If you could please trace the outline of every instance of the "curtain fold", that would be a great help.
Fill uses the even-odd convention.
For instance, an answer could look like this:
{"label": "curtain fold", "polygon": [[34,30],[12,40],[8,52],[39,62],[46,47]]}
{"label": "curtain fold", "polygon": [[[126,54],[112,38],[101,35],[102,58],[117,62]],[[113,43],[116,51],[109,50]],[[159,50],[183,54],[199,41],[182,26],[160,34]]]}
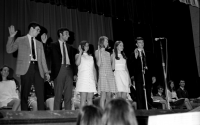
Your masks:
{"label": "curtain fold", "polygon": [[[65,27],[74,33],[75,39],[73,46],[77,48],[81,40],[85,40],[89,41],[89,43],[93,44],[95,49],[97,49],[98,38],[103,35],[107,36],[109,39],[113,39],[112,26],[112,21],[111,17],[104,17],[103,15],[99,15],[87,12],[81,12],[76,9],[69,9],[64,6],[60,6],[61,2],[65,3],[65,0],[61,1],[62,0],[56,0],[58,1],[52,0],[51,1],[43,0],[32,1],[26,0],[0,0],[0,35],[1,33],[0,42],[0,67],[6,64],[15,70],[15,64],[16,58],[14,58],[12,54],[8,54],[6,51],[6,45],[9,34],[8,29],[9,25],[14,25],[16,29],[21,33],[21,36],[26,35],[28,31],[28,24],[33,21],[37,22],[43,26],[48,29],[48,37],[51,37],[55,42],[57,39],[57,29],[61,27]],[[70,2],[74,4],[81,4],[79,3],[75,3],[71,0]]]}
{"label": "curtain fold", "polygon": [[[31,0],[29,1],[33,1],[41,3],[48,3],[66,7],[69,9],[76,9],[82,12],[87,12],[95,14],[102,15],[106,17],[111,17],[117,19],[127,20],[131,20],[133,23],[142,22],[142,23],[145,22],[151,23],[153,22],[149,22],[149,16],[153,14],[150,13],[153,12],[148,10],[152,7],[152,3],[156,0]],[[164,2],[169,0],[163,0]]]}

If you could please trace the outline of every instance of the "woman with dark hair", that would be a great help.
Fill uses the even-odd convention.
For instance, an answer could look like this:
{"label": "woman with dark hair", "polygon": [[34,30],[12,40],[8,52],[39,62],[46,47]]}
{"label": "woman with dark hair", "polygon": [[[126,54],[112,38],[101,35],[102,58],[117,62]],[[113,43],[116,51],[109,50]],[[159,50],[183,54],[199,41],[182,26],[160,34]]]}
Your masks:
{"label": "woman with dark hair", "polygon": [[9,72],[10,67],[5,66],[4,67],[0,69],[1,74],[0,75],[0,107],[12,107],[12,110],[15,111],[20,110],[20,101],[19,96],[16,89],[16,85],[15,81],[10,78],[8,78]]}
{"label": "woman with dark hair", "polygon": [[192,108],[192,107],[188,99],[186,99],[182,98],[178,99],[174,84],[174,83],[171,79],[168,84],[168,90],[167,91],[170,104],[173,108],[173,106],[177,107],[181,107],[180,106],[184,105],[188,108],[187,109],[191,110]]}
{"label": "woman with dark hair", "polygon": [[118,99],[114,99],[109,102],[106,106],[103,114],[102,120],[104,123],[104,125],[136,125],[138,124],[136,118],[134,111],[134,109],[132,107],[125,99],[121,98],[116,98]]}
{"label": "woman with dark hair", "polygon": [[98,92],[100,95],[100,105],[103,110],[104,108],[105,103],[109,102],[109,101],[111,98],[111,93],[116,93],[117,91],[117,89],[115,81],[114,74],[112,70],[111,62],[111,58],[110,53],[105,50],[108,46],[108,38],[106,36],[102,36],[99,38],[98,45],[98,50],[95,51],[95,55],[98,67],[99,67],[99,71],[98,88]]}
{"label": "woman with dark hair", "polygon": [[87,105],[89,106],[85,106],[80,110],[77,120],[77,125],[102,125],[102,113],[101,109],[97,107],[92,105]]}
{"label": "woman with dark hair", "polygon": [[81,97],[80,104],[82,108],[86,103],[87,101],[87,105],[91,105],[92,104],[92,100],[94,93],[98,92],[96,90],[96,70],[94,64],[94,60],[89,51],[89,43],[86,41],[81,41],[81,42],[79,46],[79,54],[76,54],[75,59],[76,60],[75,62],[78,67],[78,77],[76,87],[76,92],[80,92]]}
{"label": "woman with dark hair", "polygon": [[129,72],[127,66],[126,59],[127,59],[124,52],[123,53],[124,46],[122,41],[116,41],[114,45],[114,53],[110,56],[112,56],[112,67],[114,71],[115,79],[117,87],[118,93],[118,97],[122,97],[122,98],[126,99],[127,95],[127,93],[130,93],[131,80],[129,74]]}

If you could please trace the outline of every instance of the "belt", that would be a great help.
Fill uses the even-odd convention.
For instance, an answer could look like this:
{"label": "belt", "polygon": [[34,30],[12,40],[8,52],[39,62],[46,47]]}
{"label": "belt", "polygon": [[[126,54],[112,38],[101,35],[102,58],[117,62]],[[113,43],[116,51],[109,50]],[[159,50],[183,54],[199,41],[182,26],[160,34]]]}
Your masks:
{"label": "belt", "polygon": [[35,61],[32,61],[29,63],[33,64],[37,64],[39,62]]}
{"label": "belt", "polygon": [[68,64],[62,64],[62,66],[69,67],[71,66]]}

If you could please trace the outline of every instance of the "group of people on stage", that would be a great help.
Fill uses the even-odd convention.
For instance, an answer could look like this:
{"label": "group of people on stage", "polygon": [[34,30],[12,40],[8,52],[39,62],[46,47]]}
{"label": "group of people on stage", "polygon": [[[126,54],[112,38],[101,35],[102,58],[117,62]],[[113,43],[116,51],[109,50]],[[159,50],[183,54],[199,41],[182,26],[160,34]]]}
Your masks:
{"label": "group of people on stage", "polygon": [[[14,26],[9,26],[9,33],[10,35],[6,47],[7,53],[12,53],[18,50],[18,54],[16,64],[16,75],[21,77],[20,97],[15,94],[9,95],[4,101],[7,105],[13,104],[14,106],[13,110],[17,110],[21,104],[21,110],[28,110],[28,102],[29,94],[31,90],[31,86],[34,86],[38,110],[44,110],[45,108],[44,102],[46,101],[48,106],[52,110],[60,110],[63,101],[65,110],[71,110],[71,105],[73,86],[73,82],[76,81],[76,85],[75,92],[80,92],[80,107],[84,107],[86,105],[92,105],[94,93],[100,94],[100,106],[103,110],[112,97],[112,93],[116,93],[117,97],[120,97],[126,99],[132,85],[131,78],[134,80],[136,91],[136,95],[137,109],[147,109],[152,102],[151,93],[152,84],[156,81],[154,69],[154,63],[152,59],[152,54],[144,50],[144,41],[142,37],[138,37],[136,40],[136,45],[137,47],[131,55],[132,68],[130,69],[132,74],[130,76],[127,66],[127,58],[124,52],[124,43],[121,41],[115,41],[113,52],[111,54],[105,50],[108,46],[108,38],[104,36],[99,37],[98,44],[98,48],[93,55],[90,50],[88,41],[83,40],[78,47],[78,53],[76,53],[74,49],[68,42],[70,35],[70,31],[66,28],[61,28],[57,30],[58,41],[53,42],[48,46],[46,46],[47,38],[47,31],[44,30],[45,28],[37,23],[33,22],[28,25],[28,34],[22,37],[14,38],[17,32]],[[1,71],[2,81],[12,84],[12,93],[15,89],[13,80],[4,79],[8,73],[8,67],[4,67]],[[47,88],[45,85],[45,81],[54,81],[46,83],[54,87],[53,92],[48,92]],[[46,98],[45,92],[52,94],[51,96]],[[41,35],[40,42],[36,37],[40,34]],[[99,68],[97,70],[95,65]],[[19,104],[19,97],[21,101]],[[78,66],[78,72],[76,71]]]}

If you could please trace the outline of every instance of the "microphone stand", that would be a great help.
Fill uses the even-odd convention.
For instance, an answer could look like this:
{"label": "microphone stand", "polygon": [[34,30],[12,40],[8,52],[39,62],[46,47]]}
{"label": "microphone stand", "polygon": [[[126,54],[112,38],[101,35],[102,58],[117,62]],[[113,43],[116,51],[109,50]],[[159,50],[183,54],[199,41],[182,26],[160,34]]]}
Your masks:
{"label": "microphone stand", "polygon": [[143,66],[142,53],[143,52],[139,52],[139,54],[141,61],[142,74],[143,80],[143,86],[145,99],[145,105],[147,110],[148,110],[147,97],[146,93],[146,89],[145,86],[146,88],[145,79],[145,67]]}
{"label": "microphone stand", "polygon": [[162,63],[164,78],[165,86],[165,90],[167,105],[167,109],[170,109],[169,99],[168,96],[169,96],[167,90],[168,89],[167,84],[167,75],[165,67],[164,57],[163,54],[163,49],[162,44],[160,41],[161,55],[162,59]]}

